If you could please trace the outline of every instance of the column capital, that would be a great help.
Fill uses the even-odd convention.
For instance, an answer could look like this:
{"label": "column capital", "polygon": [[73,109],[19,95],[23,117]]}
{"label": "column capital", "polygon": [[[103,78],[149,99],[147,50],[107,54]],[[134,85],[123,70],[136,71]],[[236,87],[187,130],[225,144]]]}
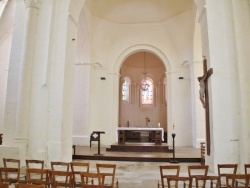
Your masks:
{"label": "column capital", "polygon": [[39,8],[40,2],[40,0],[24,0],[24,1],[26,8],[28,7],[32,7]]}

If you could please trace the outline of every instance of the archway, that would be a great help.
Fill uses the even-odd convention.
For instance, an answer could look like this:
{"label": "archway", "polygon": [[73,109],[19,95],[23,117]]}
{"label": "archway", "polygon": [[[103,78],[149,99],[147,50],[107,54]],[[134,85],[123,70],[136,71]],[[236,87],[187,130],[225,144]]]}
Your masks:
{"label": "archway", "polygon": [[[165,133],[167,131],[167,107],[165,91],[166,87],[165,79],[166,75],[165,74],[166,70],[164,65],[160,59],[155,55],[149,52],[140,51],[133,54],[126,58],[124,62],[121,67],[120,74],[120,81],[119,112],[119,126],[124,127],[157,127],[159,126],[163,128]],[[143,135],[139,140],[143,142],[151,142],[149,135]],[[147,88],[142,88],[142,86],[147,86]],[[165,137],[165,142],[167,141]]]}
{"label": "archway", "polygon": [[[166,77],[166,81],[165,96],[167,105],[166,108],[166,114],[167,120],[166,124],[171,126],[172,122],[172,115],[171,90],[171,75],[167,73],[171,72],[171,67],[167,57],[162,51],[153,46],[149,45],[142,44],[140,45],[135,45],[127,49],[121,54],[117,60],[113,71],[119,75],[114,81],[115,85],[115,88],[119,88],[120,89],[115,90],[114,91],[114,96],[116,97],[115,102],[116,100],[116,104],[113,109],[113,110],[118,115],[114,117],[114,122],[118,122],[119,123],[113,125],[115,128],[120,122],[119,116],[120,108],[120,103],[119,105],[120,97],[119,99],[120,94],[120,90],[121,89],[120,84],[120,68],[121,70],[123,64],[126,60],[127,58],[133,54],[143,52],[149,53],[160,59],[166,71],[165,73],[164,71],[164,77]],[[155,120],[153,122],[156,126],[159,120]],[[166,127],[165,131],[169,132],[167,131],[172,127]],[[138,77],[137,84],[140,79]],[[141,123],[139,122],[136,124],[138,125]],[[161,77],[161,80],[163,80],[163,77]]]}

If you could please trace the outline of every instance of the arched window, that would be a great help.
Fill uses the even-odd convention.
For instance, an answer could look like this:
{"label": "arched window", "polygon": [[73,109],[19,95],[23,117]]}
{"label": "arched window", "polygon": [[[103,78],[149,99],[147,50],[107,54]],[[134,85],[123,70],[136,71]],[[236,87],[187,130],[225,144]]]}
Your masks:
{"label": "arched window", "polygon": [[153,88],[153,81],[149,78],[144,79],[142,80],[141,85],[148,85],[147,89],[145,90],[141,90],[141,103],[144,104],[153,104],[153,99],[154,95]]}
{"label": "arched window", "polygon": [[129,102],[129,94],[130,90],[129,87],[130,89],[130,85],[131,81],[130,78],[126,77],[124,77],[124,80],[122,84],[122,100],[125,101]]}

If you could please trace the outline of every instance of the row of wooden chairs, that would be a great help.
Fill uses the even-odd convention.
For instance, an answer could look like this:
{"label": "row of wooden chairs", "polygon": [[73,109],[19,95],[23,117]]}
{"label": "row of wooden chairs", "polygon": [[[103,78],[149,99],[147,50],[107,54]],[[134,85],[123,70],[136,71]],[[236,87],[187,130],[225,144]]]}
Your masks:
{"label": "row of wooden chairs", "polygon": [[[74,188],[74,185],[73,176],[72,172],[46,170],[49,174],[50,176],[50,180],[27,181],[27,183],[22,183],[16,182],[15,185],[16,188],[36,188],[36,186],[31,186],[34,185],[39,185],[43,188],[49,187],[54,188],[62,187],[69,188]],[[84,188],[105,188],[104,183],[105,179],[103,174],[86,172],[82,172],[80,173],[81,179],[81,187]],[[9,182],[4,179],[1,180],[4,182],[0,182],[0,188],[8,188],[10,184],[9,183]],[[36,168],[37,172],[42,171],[45,169],[37,169]],[[90,184],[88,180],[91,178],[91,182]]]}
{"label": "row of wooden chairs", "polygon": [[194,187],[198,188],[201,187],[203,188],[208,187],[212,188],[225,187],[249,187],[249,179],[250,173],[249,175],[250,164],[245,164],[245,174],[236,174],[237,170],[237,164],[218,164],[218,175],[212,176],[208,175],[209,165],[188,165],[188,177],[182,177],[178,174],[180,174],[180,165],[163,165],[159,166],[160,170],[161,181],[158,182],[158,188],[171,187]]}
{"label": "row of wooden chairs", "polygon": [[[15,186],[15,188],[45,188],[45,186],[44,185],[40,185],[26,184],[16,183]],[[7,183],[0,183],[0,188],[9,188],[9,184]]]}
{"label": "row of wooden chairs", "polygon": [[[20,160],[14,159],[3,159],[4,167],[0,169],[0,182],[17,183],[17,182],[35,184],[42,184],[48,187],[53,187],[53,182],[57,181],[56,176],[65,176],[65,183],[72,183],[74,187],[83,187],[82,181],[83,183],[82,175],[86,176],[90,174],[83,174],[86,173],[90,173],[92,177],[96,173],[91,173],[89,171],[89,163],[81,162],[73,162],[69,163],[65,162],[51,162],[51,170],[44,169],[44,161],[40,160],[26,160],[26,172],[23,178],[21,180],[20,173]],[[115,176],[116,164],[96,164],[97,173],[96,171],[97,176],[102,176],[101,180],[97,182],[102,182],[107,187],[112,187],[110,188],[118,187],[118,179],[115,183]],[[7,176],[11,173],[12,177]],[[91,184],[95,183],[92,179]],[[89,183],[86,178],[85,182]],[[16,175],[15,177],[13,176],[14,172]]]}

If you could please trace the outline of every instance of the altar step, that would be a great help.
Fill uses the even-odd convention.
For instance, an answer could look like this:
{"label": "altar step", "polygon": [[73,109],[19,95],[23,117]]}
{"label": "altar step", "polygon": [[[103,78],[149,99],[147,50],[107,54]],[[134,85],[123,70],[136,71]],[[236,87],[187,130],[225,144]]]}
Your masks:
{"label": "altar step", "polygon": [[123,152],[164,152],[171,153],[174,151],[171,149],[169,149],[169,147],[166,143],[162,143],[162,145],[155,145],[155,143],[151,143],[141,142],[137,143],[127,142],[124,144],[118,144],[116,143],[110,146],[110,148],[106,148],[106,151]]}

